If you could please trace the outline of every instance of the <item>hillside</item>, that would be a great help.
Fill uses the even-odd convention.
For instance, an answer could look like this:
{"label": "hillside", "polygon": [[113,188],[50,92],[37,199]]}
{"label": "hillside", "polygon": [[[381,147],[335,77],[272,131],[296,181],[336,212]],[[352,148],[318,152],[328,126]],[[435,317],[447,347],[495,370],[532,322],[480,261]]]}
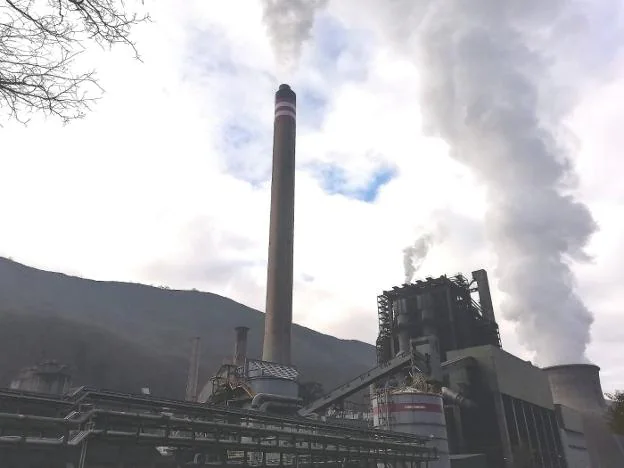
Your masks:
{"label": "hillside", "polygon": [[[42,359],[56,359],[70,365],[74,369],[75,383],[128,391],[138,391],[141,386],[149,384],[154,391],[166,396],[181,397],[184,391],[191,337],[202,336],[200,382],[204,383],[224,359],[230,358],[233,348],[235,326],[244,325],[249,327],[249,356],[260,357],[264,314],[227,298],[205,292],[168,290],[137,284],[93,281],[35,269],[0,257],[0,385],[7,385],[18,369]],[[303,380],[316,380],[329,388],[361,373],[374,365],[375,359],[374,347],[358,341],[342,340],[294,324],[292,338],[293,362],[300,370]]]}

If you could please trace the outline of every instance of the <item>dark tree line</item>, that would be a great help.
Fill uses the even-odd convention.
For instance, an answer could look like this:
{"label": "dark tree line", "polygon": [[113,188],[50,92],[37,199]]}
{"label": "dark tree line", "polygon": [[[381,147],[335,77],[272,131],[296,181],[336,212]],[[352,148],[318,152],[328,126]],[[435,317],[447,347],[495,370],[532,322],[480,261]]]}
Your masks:
{"label": "dark tree line", "polygon": [[150,19],[147,15],[131,12],[123,0],[0,0],[0,110],[2,114],[0,121],[12,118],[24,123],[34,112],[56,117],[66,122],[84,116],[91,103],[99,97],[101,90],[93,70],[82,71],[77,69],[76,58],[90,46],[95,45],[106,48],[119,44],[130,46],[138,59],[138,53],[130,36],[132,26]]}
{"label": "dark tree line", "polygon": [[613,394],[607,394],[607,397],[611,399],[613,403],[609,410],[609,422],[612,430],[617,434],[624,435],[624,392],[620,391],[617,391]]}

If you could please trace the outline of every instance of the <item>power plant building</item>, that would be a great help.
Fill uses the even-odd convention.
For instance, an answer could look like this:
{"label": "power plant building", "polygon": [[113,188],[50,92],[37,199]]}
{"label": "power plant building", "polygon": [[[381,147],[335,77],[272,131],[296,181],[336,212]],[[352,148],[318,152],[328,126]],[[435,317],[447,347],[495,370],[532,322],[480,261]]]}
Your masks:
{"label": "power plant building", "polygon": [[[40,416],[0,413],[0,434],[7,420],[13,433],[0,436],[0,456],[37,446],[41,451],[57,446],[79,460],[78,467],[88,466],[87,441],[114,457],[120,457],[115,444],[172,450],[177,455],[168,466],[271,466],[343,468],[624,468],[624,448],[605,425],[605,405],[597,366],[580,364],[541,369],[503,350],[493,308],[486,270],[473,271],[470,279],[462,275],[428,278],[383,291],[377,298],[378,336],[376,342],[377,362],[372,362],[369,370],[303,406],[299,393],[299,372],[291,363],[296,115],[296,95],[288,85],[281,85],[275,95],[273,161],[265,327],[261,360],[248,355],[248,327],[236,327],[233,353],[198,394],[199,338],[193,340],[185,401],[160,399],[149,394],[133,395],[82,388],[69,392],[69,377],[64,367],[50,362],[23,371],[11,386],[13,390],[0,391],[0,403],[16,412],[35,406]],[[340,411],[349,397],[366,392],[370,406],[360,414],[340,419]],[[45,397],[27,392],[57,393],[59,398]],[[153,452],[146,467],[159,458]]]}
{"label": "power plant building", "polygon": [[459,389],[463,395],[475,403],[474,408],[463,408],[459,405],[447,405],[446,414],[451,451],[459,453],[468,452],[484,453],[490,466],[512,467],[525,466],[563,468],[567,466],[557,423],[555,407],[547,375],[539,368],[495,346],[487,345],[448,352],[448,360],[445,365],[449,387]]}

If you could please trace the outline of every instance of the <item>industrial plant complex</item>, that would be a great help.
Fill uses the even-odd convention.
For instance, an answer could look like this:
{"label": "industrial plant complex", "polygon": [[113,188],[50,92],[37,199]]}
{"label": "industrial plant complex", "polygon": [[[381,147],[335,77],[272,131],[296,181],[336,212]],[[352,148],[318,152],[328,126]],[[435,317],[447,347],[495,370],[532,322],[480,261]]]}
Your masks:
{"label": "industrial plant complex", "polygon": [[[462,275],[429,277],[383,291],[377,298],[377,362],[370,362],[370,369],[318,398],[304,402],[299,394],[299,372],[291,361],[295,184],[296,94],[284,83],[276,91],[266,310],[262,356],[248,356],[247,334],[262,332],[241,326],[233,330],[234,354],[203,386],[198,382],[199,338],[194,339],[185,401],[158,398],[146,388],[139,394],[125,394],[85,387],[72,388],[67,368],[51,361],[24,370],[7,389],[0,389],[0,467],[133,468],[242,465],[255,466],[398,468],[623,468],[624,460],[623,441],[611,433],[605,418],[607,408],[597,366],[590,364],[569,364],[542,369],[503,350],[485,269]],[[345,402],[355,398],[367,403],[350,409]]]}

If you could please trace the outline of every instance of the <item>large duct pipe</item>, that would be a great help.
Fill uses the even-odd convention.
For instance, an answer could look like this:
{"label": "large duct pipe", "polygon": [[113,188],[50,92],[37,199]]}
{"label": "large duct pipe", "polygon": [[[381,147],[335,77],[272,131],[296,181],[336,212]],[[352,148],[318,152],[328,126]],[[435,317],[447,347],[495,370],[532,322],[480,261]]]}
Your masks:
{"label": "large duct pipe", "polygon": [[275,106],[271,203],[265,326],[263,349],[263,360],[289,365],[291,360],[291,343],[293,267],[294,209],[295,165],[296,115],[296,95],[287,84],[281,84],[275,96]]}
{"label": "large duct pipe", "polygon": [[481,270],[473,271],[472,276],[474,280],[477,284],[477,288],[483,317],[495,323],[495,319],[493,307],[487,272],[481,268]]}
{"label": "large duct pipe", "polygon": [[447,387],[441,387],[441,393],[444,401],[452,404],[456,404],[461,407],[469,409],[476,408],[476,403],[470,399],[466,398],[462,393],[455,391]]}
{"label": "large duct pipe", "polygon": [[233,359],[233,363],[238,366],[244,366],[247,354],[247,337],[249,328],[244,326],[239,326],[235,328],[236,338]]}
{"label": "large duct pipe", "polygon": [[590,364],[573,364],[548,367],[543,369],[547,373],[554,402],[571,408],[578,411],[583,412],[591,411],[596,412],[604,412],[606,408],[606,403],[604,398],[599,375],[600,367]]}

